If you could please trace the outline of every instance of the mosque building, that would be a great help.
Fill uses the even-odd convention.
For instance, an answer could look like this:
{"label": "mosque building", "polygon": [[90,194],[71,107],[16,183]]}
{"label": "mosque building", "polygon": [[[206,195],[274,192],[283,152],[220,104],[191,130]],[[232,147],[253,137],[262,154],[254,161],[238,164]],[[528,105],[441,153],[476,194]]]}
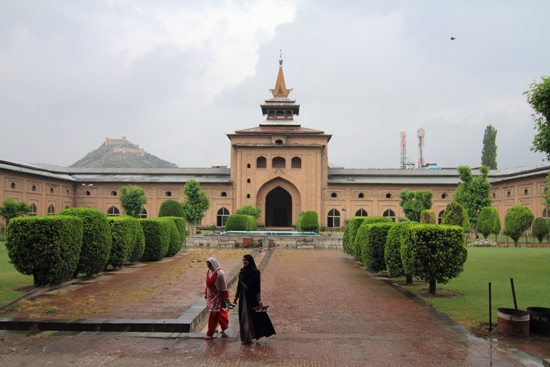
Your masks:
{"label": "mosque building", "polygon": [[[212,201],[201,224],[223,226],[228,216],[247,204],[262,209],[258,222],[270,228],[287,228],[295,225],[300,212],[312,210],[318,213],[321,226],[337,229],[344,225],[344,220],[356,216],[369,216],[404,217],[400,202],[399,194],[403,189],[432,191],[434,195],[432,208],[439,217],[451,201],[453,192],[461,181],[457,169],[348,169],[330,166],[328,158],[328,146],[332,135],[310,128],[302,127],[294,118],[300,111],[300,105],[289,97],[290,89],[286,87],[281,58],[275,87],[271,90],[273,97],[260,104],[265,120],[257,126],[236,131],[227,135],[230,141],[230,167],[194,168],[79,168],[55,166],[44,164],[25,164],[0,160],[0,201],[10,198],[19,201],[23,200],[32,207],[31,215],[53,215],[65,208],[89,206],[98,209],[110,216],[122,215],[118,194],[122,186],[137,185],[144,189],[147,200],[143,217],[156,217],[162,202],[171,199],[181,202],[185,199],[184,184],[190,180],[197,180]],[[503,222],[507,210],[514,205],[525,205],[537,216],[548,217],[543,198],[549,166],[543,167],[523,167],[490,171],[489,178],[492,185],[491,196]],[[473,169],[473,174],[478,175],[480,171]]]}

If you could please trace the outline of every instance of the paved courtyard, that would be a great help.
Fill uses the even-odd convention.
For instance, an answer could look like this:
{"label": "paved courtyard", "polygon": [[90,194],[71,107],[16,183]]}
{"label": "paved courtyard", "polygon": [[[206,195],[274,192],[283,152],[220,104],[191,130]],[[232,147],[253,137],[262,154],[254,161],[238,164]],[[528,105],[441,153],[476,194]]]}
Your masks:
{"label": "paved courtyard", "polygon": [[233,336],[238,327],[235,312],[231,316],[230,337],[207,341],[197,338],[156,338],[128,337],[123,334],[89,333],[79,335],[57,332],[44,332],[29,336],[8,334],[0,335],[0,366],[226,366],[274,365],[278,366],[539,366],[534,359],[516,359],[523,353],[511,354],[502,350],[502,346],[469,336],[464,330],[442,315],[434,313],[387,284],[371,276],[352,259],[336,251],[277,250],[272,255],[262,276],[263,300],[267,304],[277,335],[268,339],[263,339],[251,346],[244,346]]}

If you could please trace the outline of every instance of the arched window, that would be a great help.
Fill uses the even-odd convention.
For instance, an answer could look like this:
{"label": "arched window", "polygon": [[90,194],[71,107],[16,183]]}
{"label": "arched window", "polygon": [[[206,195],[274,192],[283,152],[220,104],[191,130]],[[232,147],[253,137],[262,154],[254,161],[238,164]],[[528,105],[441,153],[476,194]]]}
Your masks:
{"label": "arched window", "polygon": [[277,145],[282,145],[283,143],[283,141],[281,140],[276,140],[275,143]]}
{"label": "arched window", "polygon": [[91,196],[91,195],[90,191],[86,191],[85,195],[86,193],[86,196]]}
{"label": "arched window", "polygon": [[301,169],[301,158],[299,157],[293,157],[291,161],[291,168],[294,169]]}
{"label": "arched window", "polygon": [[55,215],[55,209],[52,203],[48,208],[47,213],[47,215]]}
{"label": "arched window", "polygon": [[249,195],[251,194],[247,194],[247,197],[249,200],[251,196]]}
{"label": "arched window", "polygon": [[327,226],[330,228],[336,228],[340,227],[340,215],[339,211],[335,209],[331,209],[328,214],[327,222]]}
{"label": "arched window", "polygon": [[391,193],[387,193],[385,197],[389,199],[390,198],[392,197]]}
{"label": "arched window", "polygon": [[65,209],[69,209],[70,208],[68,204],[67,206],[66,204]]}
{"label": "arched window", "polygon": [[443,193],[441,197],[443,199],[447,199],[448,195],[445,193]]}
{"label": "arched window", "polygon": [[225,192],[221,192],[221,197],[227,197],[227,193]]}
{"label": "arched window", "polygon": [[363,210],[365,209],[360,209],[355,213],[355,217],[367,217],[368,215],[367,211]]}
{"label": "arched window", "polygon": [[35,185],[32,186],[32,191],[37,191],[37,189]]}
{"label": "arched window", "polygon": [[364,194],[363,193],[359,193],[358,198],[364,198]]}
{"label": "arched window", "polygon": [[286,167],[286,160],[282,157],[274,157],[272,161],[272,168],[275,169],[279,168],[280,169],[285,169]]}
{"label": "arched window", "polygon": [[441,224],[443,216],[445,210],[441,210],[443,211],[439,212],[438,217],[438,224]]}
{"label": "arched window", "polygon": [[115,191],[111,191],[111,196],[117,196],[117,192]]}
{"label": "arched window", "polygon": [[262,156],[257,158],[257,168],[266,168],[266,158]]}
{"label": "arched window", "polygon": [[387,217],[391,218],[395,223],[395,212],[393,210],[389,209],[388,208],[385,212],[384,210],[383,217]]}
{"label": "arched window", "polygon": [[247,168],[251,168],[251,165],[249,164],[247,164]]}
{"label": "arched window", "polygon": [[230,215],[229,210],[224,207],[223,207],[217,211],[217,226],[220,227],[224,227],[226,223],[228,216]]}
{"label": "arched window", "polygon": [[16,184],[15,183],[11,183],[11,189],[15,189],[16,188]]}
{"label": "arched window", "polygon": [[169,197],[173,196],[172,195],[171,191],[166,191],[165,194],[165,196]]}
{"label": "arched window", "polygon": [[70,195],[70,191],[68,190],[66,190],[66,195]]}
{"label": "arched window", "polygon": [[528,189],[524,189],[524,193],[522,194],[527,195],[528,195]]}
{"label": "arched window", "polygon": [[120,214],[119,209],[117,207],[113,206],[109,208],[107,212],[107,216],[110,217],[115,216],[119,216]]}
{"label": "arched window", "polygon": [[337,196],[338,195],[334,192],[332,193],[331,194],[331,198],[336,198]]}
{"label": "arched window", "polygon": [[29,207],[31,207],[31,211],[28,214],[28,216],[36,216],[37,214],[37,208],[35,204],[34,203]]}
{"label": "arched window", "polygon": [[249,179],[247,179],[247,183],[251,183],[251,180]]}
{"label": "arched window", "polygon": [[52,193],[54,193],[54,188],[50,188],[50,193],[54,194]]}
{"label": "arched window", "polygon": [[139,214],[139,218],[147,218],[147,212],[145,208],[143,208],[141,213]]}
{"label": "arched window", "polygon": [[496,193],[493,192],[492,195],[493,198],[496,198]]}
{"label": "arched window", "polygon": [[509,191],[507,191],[507,197],[510,197],[511,196],[511,192]]}
{"label": "arched window", "polygon": [[544,208],[544,209],[542,213],[542,217],[545,218],[549,218],[550,216],[550,210],[548,208]]}

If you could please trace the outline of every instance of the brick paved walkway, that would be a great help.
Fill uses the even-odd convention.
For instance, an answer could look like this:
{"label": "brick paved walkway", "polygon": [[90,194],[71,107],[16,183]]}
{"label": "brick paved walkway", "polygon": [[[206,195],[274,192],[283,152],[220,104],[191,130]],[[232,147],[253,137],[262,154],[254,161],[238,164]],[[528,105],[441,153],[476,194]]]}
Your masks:
{"label": "brick paved walkway", "polygon": [[191,338],[167,339],[136,338],[119,336],[63,336],[50,332],[30,336],[18,335],[0,335],[0,366],[176,366],[250,366],[254,365],[307,366],[522,366],[520,362],[484,340],[465,337],[449,328],[388,285],[371,277],[353,261],[336,251],[290,251],[279,250],[274,253],[262,278],[264,304],[269,304],[270,315],[277,331],[277,336],[261,340],[251,346],[243,346],[234,338],[217,339],[209,341]]}

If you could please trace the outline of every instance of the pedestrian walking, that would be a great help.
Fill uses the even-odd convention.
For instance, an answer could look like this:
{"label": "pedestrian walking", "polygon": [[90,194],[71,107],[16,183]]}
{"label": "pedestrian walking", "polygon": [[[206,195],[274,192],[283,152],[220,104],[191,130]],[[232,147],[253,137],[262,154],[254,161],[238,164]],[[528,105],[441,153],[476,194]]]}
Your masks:
{"label": "pedestrian walking", "polygon": [[241,344],[249,344],[254,339],[258,340],[262,337],[267,337],[276,334],[270,319],[262,302],[261,295],[261,287],[260,272],[257,268],[254,259],[250,254],[243,257],[243,267],[240,271],[238,284],[234,302],[235,304],[239,299],[239,319]]}
{"label": "pedestrian walking", "polygon": [[210,314],[209,314],[207,335],[206,335],[205,339],[211,339],[219,323],[222,333],[228,328],[228,315],[223,306],[224,300],[228,299],[229,295],[227,286],[226,277],[224,272],[215,258],[209,258],[206,262],[208,269],[206,276],[206,282],[205,297]]}

